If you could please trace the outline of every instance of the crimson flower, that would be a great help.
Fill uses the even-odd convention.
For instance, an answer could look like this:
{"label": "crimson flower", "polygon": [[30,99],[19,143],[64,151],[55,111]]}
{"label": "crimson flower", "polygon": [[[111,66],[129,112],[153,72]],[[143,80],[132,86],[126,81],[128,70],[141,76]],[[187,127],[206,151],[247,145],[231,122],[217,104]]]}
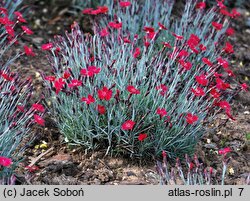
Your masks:
{"label": "crimson flower", "polygon": [[204,2],[200,2],[196,4],[196,9],[205,9],[206,7],[206,3]]}
{"label": "crimson flower", "polygon": [[235,7],[233,10],[232,8],[231,15],[229,15],[233,18],[239,17],[241,15],[236,9]]}
{"label": "crimson flower", "polygon": [[163,108],[158,108],[156,112],[159,116],[160,114],[160,118],[162,118],[167,115],[167,111]]}
{"label": "crimson flower", "polygon": [[143,30],[148,33],[151,33],[149,32],[154,33],[155,33],[155,29],[152,27],[145,26]]}
{"label": "crimson flower", "polygon": [[201,51],[206,51],[206,49],[207,49],[205,45],[201,44],[200,43],[199,48]]}
{"label": "crimson flower", "polygon": [[122,22],[118,23],[119,22],[115,23],[117,22],[109,22],[108,25],[112,28],[117,29],[121,29],[122,27]]}
{"label": "crimson flower", "polygon": [[56,90],[56,94],[58,94],[61,90],[63,87],[65,83],[63,80],[63,78],[60,78],[54,81],[54,86]]}
{"label": "crimson flower", "polygon": [[204,96],[205,94],[204,90],[202,88],[198,87],[196,89],[192,88],[191,90],[194,94],[196,96]]}
{"label": "crimson flower", "polygon": [[93,8],[86,8],[82,10],[82,13],[85,14],[91,14],[91,13],[93,10]]}
{"label": "crimson flower", "polygon": [[120,4],[120,7],[128,7],[132,4],[131,3],[130,1],[122,1],[118,4]]}
{"label": "crimson flower", "polygon": [[7,74],[3,72],[2,71],[1,76],[7,81],[12,81],[14,78]]}
{"label": "crimson flower", "polygon": [[46,111],[44,110],[46,109],[42,106],[44,105],[38,104],[33,104],[32,107],[35,111],[42,112]]}
{"label": "crimson flower", "polygon": [[43,44],[41,47],[42,50],[51,50],[53,47],[53,43],[45,43],[47,44]]}
{"label": "crimson flower", "polygon": [[97,68],[96,66],[90,66],[86,69],[83,69],[80,71],[81,75],[85,76],[92,77],[96,74],[98,74],[101,70],[101,68]]}
{"label": "crimson flower", "polygon": [[88,95],[88,97],[83,97],[82,96],[81,101],[84,102],[88,105],[95,102],[95,98],[91,95]]}
{"label": "crimson flower", "polygon": [[97,109],[100,114],[105,114],[106,113],[106,109],[105,106],[99,105],[98,103]]}
{"label": "crimson flower", "polygon": [[164,25],[159,22],[158,23],[158,24],[160,28],[160,29],[167,30],[167,29]]}
{"label": "crimson flower", "polygon": [[218,99],[220,97],[220,93],[215,89],[213,89],[215,88],[211,89],[210,94],[211,94],[213,98]]}
{"label": "crimson flower", "polygon": [[17,108],[18,111],[23,112],[24,112],[24,106],[18,105]]}
{"label": "crimson flower", "polygon": [[69,89],[70,88],[82,86],[82,81],[80,80],[74,79],[70,81],[72,82],[68,84]]}
{"label": "crimson flower", "polygon": [[224,48],[223,49],[226,53],[231,54],[229,53],[234,53],[234,50],[232,45],[228,42],[226,42],[226,44]]}
{"label": "crimson flower", "polygon": [[217,0],[217,6],[221,9],[225,9],[227,7],[223,4],[224,0]]}
{"label": "crimson flower", "polygon": [[204,57],[205,58],[202,58],[203,63],[207,64],[209,66],[213,66],[213,64],[209,59]]}
{"label": "crimson flower", "polygon": [[186,120],[188,124],[192,124],[196,122],[197,120],[198,122],[198,116],[194,115],[190,113],[187,113],[186,118]]}
{"label": "crimson flower", "polygon": [[63,74],[63,78],[66,79],[68,79],[71,75],[71,74],[69,71],[65,71]]}
{"label": "crimson flower", "polygon": [[0,17],[0,24],[5,25],[12,25],[15,23],[12,21],[7,17]]}
{"label": "crimson flower", "polygon": [[218,78],[216,78],[216,85],[217,89],[221,90],[225,90],[229,88],[230,88],[230,84],[229,83],[225,83],[222,79]]}
{"label": "crimson flower", "polygon": [[9,36],[14,37],[15,35],[15,33],[13,27],[8,25],[5,25],[5,29],[8,35],[11,35]]}
{"label": "crimson flower", "polygon": [[108,28],[103,28],[100,32],[100,36],[103,37],[108,36],[109,35]]}
{"label": "crimson flower", "polygon": [[145,133],[141,133],[140,135],[139,133],[138,140],[141,141],[142,141],[146,139],[147,138],[147,134]]}
{"label": "crimson flower", "polygon": [[163,158],[166,158],[167,156],[167,154],[163,149],[162,154]]}
{"label": "crimson flower", "polygon": [[141,54],[140,49],[141,48],[136,48],[134,54],[133,52],[133,57],[136,58]]}
{"label": "crimson flower", "polygon": [[199,75],[201,76],[196,76],[195,78],[197,82],[198,83],[202,85],[202,86],[206,86],[208,84],[208,80],[207,80],[205,75]]}
{"label": "crimson flower", "polygon": [[8,167],[12,164],[12,160],[9,158],[2,156],[0,156],[0,166]]}
{"label": "crimson flower", "polygon": [[218,23],[216,22],[212,22],[212,26],[217,30],[221,30],[223,28],[223,24]]}
{"label": "crimson flower", "polygon": [[103,88],[98,90],[98,95],[99,99],[109,101],[111,99],[112,95],[112,90],[109,90],[105,85]]}
{"label": "crimson flower", "polygon": [[55,76],[47,76],[46,75],[45,80],[52,82],[53,82],[57,79],[56,78]]}
{"label": "crimson flower", "polygon": [[191,48],[193,48],[199,44],[200,40],[200,39],[197,35],[193,34],[192,33],[187,41],[188,46]]}
{"label": "crimson flower", "polygon": [[192,67],[192,63],[188,61],[185,61],[181,59],[181,60],[178,61],[185,70],[190,70]]}
{"label": "crimson flower", "polygon": [[43,118],[36,114],[34,114],[34,121],[38,124],[42,126],[46,125],[45,124],[45,122]]}
{"label": "crimson flower", "polygon": [[33,35],[31,34],[35,33],[26,26],[21,26],[21,27],[25,34],[26,33],[28,35]]}
{"label": "crimson flower", "polygon": [[168,89],[169,88],[165,85],[161,84],[162,85],[156,86],[156,90],[160,90],[160,93],[163,97],[165,95]]}
{"label": "crimson flower", "polygon": [[219,107],[223,109],[228,112],[231,110],[231,106],[230,105],[227,101],[220,101],[219,103]]}
{"label": "crimson flower", "polygon": [[135,124],[135,122],[131,120],[128,120],[124,122],[121,127],[122,127],[122,130],[132,130]]}
{"label": "crimson flower", "polygon": [[127,91],[128,91],[132,94],[140,94],[140,90],[136,89],[134,86],[130,85],[128,86],[127,87]]}
{"label": "crimson flower", "polygon": [[177,39],[175,40],[182,40],[184,37],[180,35],[178,35],[174,33],[171,34]]}
{"label": "crimson flower", "polygon": [[163,47],[172,48],[171,44],[168,42],[163,42],[162,44],[165,46]]}
{"label": "crimson flower", "polygon": [[36,171],[39,170],[39,167],[35,165],[31,165],[33,166],[26,166],[25,169],[26,169],[31,173]]}
{"label": "crimson flower", "polygon": [[2,7],[0,7],[0,13],[6,15],[8,15],[8,10],[6,8]]}
{"label": "crimson flower", "polygon": [[228,153],[232,151],[230,147],[225,147],[227,148],[220,149],[218,152],[218,154],[222,155],[226,155]]}
{"label": "crimson flower", "polygon": [[178,53],[177,57],[181,57],[179,58],[184,57],[190,56],[189,55],[189,54],[186,50],[182,50]]}
{"label": "crimson flower", "polygon": [[32,48],[29,47],[25,45],[24,47],[24,51],[27,56],[35,56],[35,54],[32,49]]}
{"label": "crimson flower", "polygon": [[241,86],[242,90],[247,91],[248,91],[248,85],[245,83],[241,84]]}
{"label": "crimson flower", "polygon": [[21,23],[26,23],[27,22],[23,17],[23,16],[20,12],[17,11],[13,13],[16,15],[18,21],[23,22]]}
{"label": "crimson flower", "polygon": [[220,57],[217,59],[219,65],[220,65],[225,69],[229,67],[229,64],[227,60]]}
{"label": "crimson flower", "polygon": [[233,28],[229,28],[226,30],[226,34],[229,36],[230,36],[234,35],[235,31]]}

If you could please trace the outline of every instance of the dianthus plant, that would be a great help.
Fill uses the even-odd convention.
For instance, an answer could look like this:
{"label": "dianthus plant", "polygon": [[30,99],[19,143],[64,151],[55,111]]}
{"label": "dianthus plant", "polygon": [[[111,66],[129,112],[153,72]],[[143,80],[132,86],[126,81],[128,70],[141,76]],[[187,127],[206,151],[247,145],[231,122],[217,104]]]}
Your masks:
{"label": "dianthus plant", "polygon": [[[226,57],[234,51],[230,43],[226,42],[224,22],[226,23],[225,16],[216,13],[211,15],[215,21],[208,19],[208,24],[199,11],[193,13],[194,24],[192,29],[188,29],[190,19],[181,20],[179,24],[178,33],[169,30],[160,22],[156,31],[151,27],[143,27],[144,34],[135,34],[132,38],[123,32],[123,23],[116,21],[109,22],[109,27],[103,29],[97,26],[95,35],[91,36],[81,32],[77,23],[73,24],[71,33],[66,33],[66,37],[58,36],[51,42],[42,46],[43,50],[48,50],[52,53],[49,59],[54,71],[52,75],[43,75],[52,106],[51,111],[66,141],[75,144],[81,144],[88,149],[94,149],[99,146],[107,148],[107,152],[112,151],[125,151],[134,156],[157,155],[164,149],[170,157],[192,152],[197,142],[204,132],[204,125],[212,120],[215,114],[224,110],[229,118],[234,119],[228,101],[231,97],[242,89],[246,90],[246,84],[240,85],[234,81],[234,74],[229,68],[229,63]],[[163,36],[171,36],[168,41],[162,41]],[[99,7],[102,12],[106,12],[107,8]],[[192,6],[189,0],[187,8]],[[208,17],[210,10],[205,16]],[[200,5],[195,7],[200,9]]]}
{"label": "dianthus plant", "polygon": [[[24,46],[24,52],[18,52],[13,56],[10,52],[6,51],[12,46],[16,45],[17,40],[24,34],[31,35],[33,32],[26,26],[21,26],[23,32],[19,33],[15,33],[15,29],[18,25],[26,22],[21,13],[17,11],[13,12],[13,16],[9,12],[9,8],[12,13],[13,7],[0,7],[0,82],[0,184],[8,184],[14,182],[13,171],[21,158],[24,150],[28,144],[28,133],[32,124],[37,123],[44,125],[44,121],[42,118],[44,111],[44,107],[38,103],[33,104],[30,108],[29,101],[32,95],[32,82],[30,78],[23,81],[19,79],[19,73],[11,71],[10,66],[17,58],[26,53],[29,56],[35,56],[31,48],[27,46]],[[7,1],[3,6],[9,6],[11,5],[16,6],[16,4],[11,4],[11,1]]]}

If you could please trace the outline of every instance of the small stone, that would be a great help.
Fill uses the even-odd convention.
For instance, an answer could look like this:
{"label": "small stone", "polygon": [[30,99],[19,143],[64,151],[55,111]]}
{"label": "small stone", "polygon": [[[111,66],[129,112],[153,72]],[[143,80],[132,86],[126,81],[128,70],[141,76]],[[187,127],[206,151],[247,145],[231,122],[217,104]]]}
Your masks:
{"label": "small stone", "polygon": [[242,114],[249,115],[250,113],[249,111],[248,111],[244,111],[244,113]]}
{"label": "small stone", "polygon": [[212,143],[208,144],[205,144],[204,147],[208,149],[218,149],[216,144]]}
{"label": "small stone", "polygon": [[213,141],[216,142],[218,142],[220,139],[219,140],[218,136],[214,135],[213,137]]}

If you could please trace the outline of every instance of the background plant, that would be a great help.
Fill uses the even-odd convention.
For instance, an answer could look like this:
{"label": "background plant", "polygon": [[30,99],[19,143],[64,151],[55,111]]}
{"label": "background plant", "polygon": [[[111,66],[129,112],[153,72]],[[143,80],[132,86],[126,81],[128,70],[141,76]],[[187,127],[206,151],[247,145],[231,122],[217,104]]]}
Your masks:
{"label": "background plant", "polygon": [[[43,75],[50,99],[51,111],[66,142],[73,144],[82,144],[87,149],[94,149],[98,147],[107,147],[107,151],[123,151],[134,156],[157,155],[164,149],[170,157],[192,153],[197,142],[204,132],[204,123],[211,121],[217,112],[224,110],[230,119],[234,119],[228,101],[231,97],[242,89],[247,88],[234,82],[233,75],[226,58],[234,51],[230,43],[226,42],[228,33],[228,22],[227,17],[235,17],[239,14],[236,12],[220,14],[218,8],[204,11],[202,6],[196,4],[192,1],[188,1],[181,19],[172,23],[161,24],[165,21],[156,21],[155,15],[151,18],[158,28],[151,27],[138,23],[133,25],[142,28],[137,35],[133,32],[129,33],[130,25],[121,21],[109,21],[108,26],[96,25],[94,36],[83,34],[76,23],[72,25],[72,31],[64,37],[59,36],[53,41],[41,47],[51,52],[50,61],[53,71],[53,75]],[[106,7],[98,7],[98,15],[104,17],[108,11]],[[126,10],[124,19],[130,15]],[[89,14],[93,16],[92,10],[88,10]],[[229,84],[233,80],[234,88]],[[136,5],[132,1],[131,8]],[[130,16],[132,23],[134,16]],[[149,7],[150,3],[143,6]],[[143,16],[139,12],[137,16]]]}
{"label": "background plant", "polygon": [[[22,25],[22,33],[16,30],[19,25],[25,23],[25,19],[23,18],[21,13],[14,11],[21,1],[4,1],[2,6],[7,6],[5,7],[1,7],[0,12],[0,55],[0,161],[2,162],[0,165],[0,183],[3,184],[13,183],[14,179],[13,172],[21,159],[23,152],[29,143],[29,132],[32,124],[37,123],[44,125],[42,117],[44,110],[43,106],[37,103],[32,105],[31,108],[29,101],[32,96],[32,81],[29,77],[27,80],[20,80],[19,74],[10,70],[10,66],[16,59],[25,54],[29,56],[34,55],[31,48],[27,46],[24,46],[24,52],[18,52],[13,55],[8,51],[17,41],[24,34],[32,35],[32,31],[26,26]],[[12,162],[8,164],[4,162],[9,158]]]}

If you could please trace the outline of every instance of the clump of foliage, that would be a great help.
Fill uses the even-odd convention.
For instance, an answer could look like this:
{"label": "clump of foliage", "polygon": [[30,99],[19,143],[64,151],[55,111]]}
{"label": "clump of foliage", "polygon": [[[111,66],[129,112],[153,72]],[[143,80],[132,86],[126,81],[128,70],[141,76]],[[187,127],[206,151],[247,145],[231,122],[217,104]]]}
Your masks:
{"label": "clump of foliage", "polygon": [[[15,46],[19,38],[24,34],[31,35],[33,33],[27,26],[23,25],[26,21],[20,12],[14,10],[21,1],[4,1],[0,8],[0,184],[9,184],[14,182],[13,172],[21,158],[23,152],[28,144],[23,141],[26,138],[28,138],[28,133],[32,124],[37,123],[44,125],[44,121],[42,118],[44,111],[44,107],[38,103],[33,104],[30,108],[29,101],[32,96],[32,83],[31,79],[21,80],[18,73],[11,71],[10,66],[16,59],[25,54],[29,56],[33,56],[35,55],[31,48],[27,46],[24,46],[24,52],[19,52],[11,56],[9,50],[11,46]],[[16,32],[16,28],[20,25],[21,27],[22,33]]]}
{"label": "clump of foliage", "polygon": [[[228,56],[234,52],[233,46],[228,42],[228,37],[233,34],[234,30],[228,27],[228,17],[236,17],[240,14],[236,10],[226,12],[216,8],[206,11],[204,9],[205,4],[201,2],[196,4],[192,1],[187,1],[185,9],[181,19],[170,23],[168,7],[160,9],[168,13],[162,13],[159,18],[155,9],[157,5],[148,0],[143,5],[133,1],[120,2],[116,6],[118,14],[111,20],[105,17],[109,11],[108,6],[100,6],[95,9],[85,9],[83,13],[97,17],[94,36],[82,33],[79,27],[76,23],[72,25],[71,33],[66,33],[66,37],[58,36],[52,41],[42,46],[44,50],[50,51],[50,62],[53,69],[53,75],[43,75],[49,99],[52,105],[50,109],[66,142],[83,145],[88,150],[107,147],[107,152],[124,152],[139,157],[151,155],[159,155],[163,149],[171,157],[179,156],[193,152],[195,145],[204,133],[205,123],[210,122],[217,113],[224,111],[229,118],[234,119],[231,113],[231,108],[228,101],[241,90],[246,90],[248,86],[236,82],[232,71],[229,67]],[[144,14],[148,7],[150,15],[149,19]],[[131,25],[127,22],[131,18]]]}

